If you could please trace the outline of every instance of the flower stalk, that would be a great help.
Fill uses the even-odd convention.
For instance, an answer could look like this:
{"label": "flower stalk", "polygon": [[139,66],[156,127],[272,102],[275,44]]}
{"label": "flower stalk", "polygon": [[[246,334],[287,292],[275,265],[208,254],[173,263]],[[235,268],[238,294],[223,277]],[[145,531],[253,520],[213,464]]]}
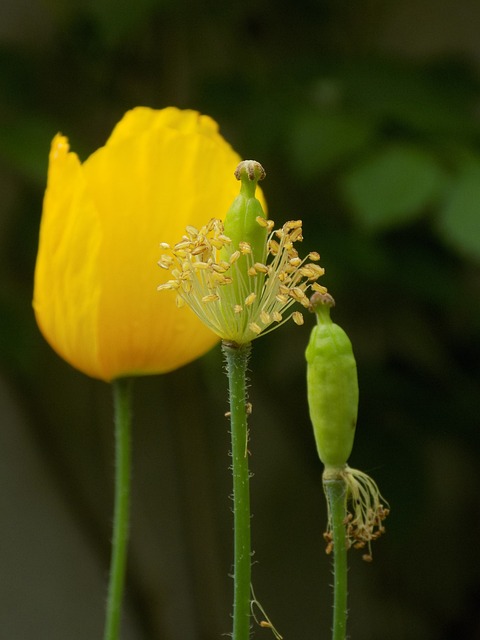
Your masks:
{"label": "flower stalk", "polygon": [[[274,222],[267,218],[260,202],[255,195],[258,182],[266,176],[259,162],[247,159],[238,165],[234,176],[241,182],[240,192],[227,212],[224,221],[213,217],[200,228],[189,225],[178,243],[161,242],[162,255],[158,263],[161,268],[169,272],[172,277],[157,288],[161,291],[175,292],[178,307],[187,306],[221,339],[229,377],[234,511],[234,577],[233,640],[249,640],[251,608],[259,602],[250,596],[251,580],[250,505],[248,450],[246,371],[252,341],[292,319],[298,325],[304,324],[301,311],[291,309],[296,302],[305,308],[311,307],[307,292],[326,293],[326,289],[316,281],[325,273],[318,263],[320,255],[312,251],[302,260],[294,244],[303,241],[302,220],[290,220],[274,231]],[[268,619],[259,624],[271,628],[276,637],[280,637]]]}
{"label": "flower stalk", "polygon": [[234,564],[233,640],[248,640],[250,633],[251,600],[250,596],[251,584],[251,563],[250,498],[248,458],[248,433],[247,420],[248,412],[246,382],[246,374],[251,345],[240,345],[224,341],[221,346],[225,357],[229,386],[232,456],[234,528]]}
{"label": "flower stalk", "polygon": [[318,454],[325,467],[323,474],[323,483],[328,509],[328,527],[324,534],[327,554],[333,551],[334,591],[334,601],[333,640],[345,640],[347,621],[347,552],[349,548],[364,549],[363,559],[368,562],[372,560],[371,543],[385,532],[383,522],[389,513],[389,509],[374,480],[361,471],[348,466],[347,462],[353,447],[357,418],[359,394],[356,363],[351,343],[345,331],[330,319],[330,310],[335,304],[331,294],[315,292],[310,299],[310,309],[317,315],[317,324],[312,330],[306,351],[308,403]]}
{"label": "flower stalk", "polygon": [[347,513],[346,509],[347,491],[346,484],[341,476],[324,477],[323,484],[328,506],[331,524],[331,543],[333,547],[333,558],[334,594],[332,640],[345,640],[346,636],[347,618],[347,542],[345,525]]}
{"label": "flower stalk", "polygon": [[131,435],[132,379],[122,378],[113,381],[115,434],[115,498],[113,532],[106,616],[104,635],[104,640],[118,640],[120,631],[122,601],[125,581],[129,530],[130,497],[131,475]]}

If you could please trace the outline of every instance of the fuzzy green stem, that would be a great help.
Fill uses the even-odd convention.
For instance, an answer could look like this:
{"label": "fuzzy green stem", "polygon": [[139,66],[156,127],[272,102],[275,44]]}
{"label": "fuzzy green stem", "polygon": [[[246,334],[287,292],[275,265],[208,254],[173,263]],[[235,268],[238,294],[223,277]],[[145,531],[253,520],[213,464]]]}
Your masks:
{"label": "fuzzy green stem", "polygon": [[347,614],[347,555],[345,519],[347,514],[346,509],[346,483],[342,477],[324,479],[323,483],[328,503],[330,522],[332,531],[333,553],[334,593],[332,640],[345,640],[346,636]]}
{"label": "fuzzy green stem", "polygon": [[124,589],[129,528],[130,493],[131,471],[131,421],[132,379],[118,379],[112,382],[114,395],[115,425],[115,497],[113,531],[111,558],[104,640],[118,640],[120,631],[122,598]]}
{"label": "fuzzy green stem", "polygon": [[248,442],[247,415],[246,370],[251,348],[250,345],[238,345],[224,342],[222,346],[226,361],[229,382],[232,455],[233,490],[234,534],[234,573],[233,632],[232,636],[233,640],[248,640],[250,631],[251,547],[250,524],[250,497],[247,440]]}

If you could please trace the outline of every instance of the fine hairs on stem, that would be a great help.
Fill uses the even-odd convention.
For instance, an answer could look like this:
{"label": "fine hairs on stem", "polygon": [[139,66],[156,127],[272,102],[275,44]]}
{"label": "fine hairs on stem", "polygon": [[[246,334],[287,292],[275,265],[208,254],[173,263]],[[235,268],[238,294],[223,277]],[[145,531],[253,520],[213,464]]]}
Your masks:
{"label": "fine hairs on stem", "polygon": [[333,558],[334,594],[332,640],[345,640],[346,636],[347,616],[347,549],[345,524],[346,514],[346,501],[347,489],[345,481],[340,477],[328,479],[324,479],[324,488],[327,500],[331,533],[331,543],[333,547]]}
{"label": "fine hairs on stem", "polygon": [[326,497],[328,510],[328,526],[324,536],[327,545],[326,552],[333,553],[334,596],[333,615],[332,640],[345,640],[347,624],[347,582],[348,576],[347,553],[348,549],[368,549],[368,553],[364,553],[362,559],[368,562],[372,562],[371,542],[379,538],[385,531],[383,522],[389,513],[388,505],[380,493],[374,480],[364,473],[345,464],[341,467],[326,467],[323,474],[323,485]]}
{"label": "fine hairs on stem", "polygon": [[233,640],[248,640],[250,636],[251,605],[250,601],[251,573],[250,496],[247,441],[248,437],[247,416],[249,411],[247,405],[246,378],[247,366],[251,349],[251,344],[241,345],[224,341],[222,347],[226,362],[229,390],[232,454],[233,496],[234,530],[234,565],[233,569],[234,587],[233,620]]}

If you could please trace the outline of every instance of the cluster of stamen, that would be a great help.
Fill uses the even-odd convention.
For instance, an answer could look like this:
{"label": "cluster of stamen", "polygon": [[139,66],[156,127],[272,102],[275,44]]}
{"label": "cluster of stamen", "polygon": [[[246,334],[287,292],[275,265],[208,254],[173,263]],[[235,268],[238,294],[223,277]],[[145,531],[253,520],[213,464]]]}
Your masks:
{"label": "cluster of stamen", "polygon": [[[347,513],[344,523],[346,531],[347,547],[361,550],[366,548],[366,552],[362,555],[363,561],[372,562],[372,556],[371,543],[379,538],[386,531],[383,523],[390,511],[386,502],[382,497],[375,481],[366,474],[360,471],[346,466],[341,474],[347,485]],[[326,542],[326,554],[332,553],[333,548],[333,537],[330,513],[327,530],[323,535]]]}
{"label": "cluster of stamen", "polygon": [[158,287],[159,290],[174,290],[177,294],[177,304],[181,306],[186,303],[220,338],[241,344],[249,342],[260,334],[269,331],[291,318],[298,324],[303,324],[303,317],[300,311],[285,314],[296,301],[305,308],[309,307],[308,289],[325,293],[326,289],[316,282],[325,271],[316,263],[321,257],[313,251],[304,259],[300,258],[293,244],[302,240],[302,222],[298,220],[285,223],[281,229],[273,230],[274,222],[258,217],[256,222],[269,233],[264,253],[265,259],[260,262],[253,255],[252,248],[248,242],[240,242],[238,247],[232,247],[230,238],[225,235],[222,221],[213,218],[199,230],[191,226],[187,227],[186,233],[179,242],[172,247],[166,243],[161,243],[161,248],[169,253],[162,255],[158,264],[163,268],[171,271],[172,279]]}

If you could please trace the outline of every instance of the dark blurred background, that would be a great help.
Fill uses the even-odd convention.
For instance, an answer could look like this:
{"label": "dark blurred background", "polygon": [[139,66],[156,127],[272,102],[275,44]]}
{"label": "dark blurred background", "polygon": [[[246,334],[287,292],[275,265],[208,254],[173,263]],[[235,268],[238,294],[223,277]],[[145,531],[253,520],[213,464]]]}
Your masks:
{"label": "dark blurred background", "polygon": [[[351,464],[372,474],[391,504],[387,535],[375,544],[373,564],[366,565],[354,551],[350,557],[350,636],[355,640],[468,640],[480,638],[479,498],[480,470],[480,4],[474,0],[356,0],[244,0],[240,2],[169,0],[1,0],[0,15],[0,638],[11,640],[94,640],[102,635],[112,509],[113,446],[111,389],[74,371],[51,351],[36,328],[31,308],[33,274],[50,139],[61,130],[84,159],[104,142],[124,112],[135,105],[191,107],[212,115],[240,155],[261,161],[269,175],[263,186],[275,222],[300,217],[304,220],[304,252],[318,248],[327,271],[324,281],[336,299],[335,320],[347,330],[356,350],[361,388],[360,418]],[[125,640],[214,640],[230,630],[232,533],[228,447],[227,390],[219,347],[201,360],[169,375],[136,381],[134,443],[134,498],[124,632]],[[300,328],[289,325],[255,343],[251,365],[254,580],[256,595],[285,639],[329,638],[331,619],[331,567],[321,538],[326,519],[321,477],[306,406],[304,350],[314,318]],[[268,630],[256,628],[255,637],[271,637]]]}

